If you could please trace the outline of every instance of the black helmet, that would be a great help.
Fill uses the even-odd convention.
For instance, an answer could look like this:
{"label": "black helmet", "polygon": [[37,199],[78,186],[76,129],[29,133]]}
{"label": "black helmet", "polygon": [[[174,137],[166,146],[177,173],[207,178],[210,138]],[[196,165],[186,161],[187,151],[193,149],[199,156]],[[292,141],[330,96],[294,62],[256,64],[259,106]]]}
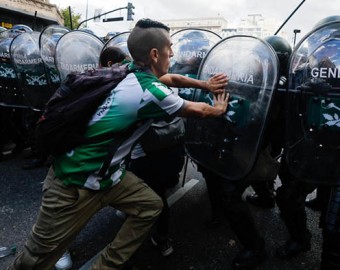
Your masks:
{"label": "black helmet", "polygon": [[79,29],[77,30],[83,31],[96,36],[96,35],[93,30],[92,30],[88,28],[81,28],[83,29]]}
{"label": "black helmet", "polygon": [[288,64],[289,58],[292,52],[292,48],[287,40],[279,36],[273,35],[274,36],[269,36],[264,38],[263,40],[270,44],[276,53],[279,59],[280,65],[280,73],[283,77],[287,75]]}
{"label": "black helmet", "polygon": [[340,15],[332,15],[334,16],[329,16],[324,18],[319,21],[314,25],[313,29],[315,29],[322,26],[322,25],[333,22],[338,21],[340,21]]}

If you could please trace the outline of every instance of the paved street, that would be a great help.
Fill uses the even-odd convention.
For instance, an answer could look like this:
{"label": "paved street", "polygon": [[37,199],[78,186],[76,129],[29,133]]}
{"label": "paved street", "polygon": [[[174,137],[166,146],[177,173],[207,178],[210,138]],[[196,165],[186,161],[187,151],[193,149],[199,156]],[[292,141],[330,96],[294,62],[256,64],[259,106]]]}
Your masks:
{"label": "paved street", "polygon": [[[240,247],[234,234],[230,229],[226,220],[221,227],[214,229],[208,229],[205,225],[209,215],[209,204],[204,180],[193,164],[189,164],[186,180],[186,184],[183,188],[179,185],[169,193],[169,198],[172,218],[170,227],[175,253],[168,258],[162,258],[158,250],[153,247],[148,239],[145,243],[135,259],[140,269],[155,270],[221,270],[231,269],[230,263]],[[28,161],[21,156],[14,156],[6,155],[5,160],[0,163],[0,246],[7,246],[16,244],[19,252],[23,249],[24,243],[34,222],[40,202],[42,182],[47,171],[47,167],[26,171],[21,169],[22,164]],[[312,250],[301,255],[296,258],[286,261],[279,260],[275,256],[275,248],[285,240],[286,230],[280,219],[277,207],[267,210],[250,206],[259,229],[266,241],[266,246],[268,253],[268,260],[256,269],[271,270],[317,270],[320,259],[321,236],[318,227],[318,213],[308,209],[309,226],[313,233],[312,244]],[[105,208],[92,219],[79,235],[70,248],[74,263],[73,270],[78,269],[84,270],[89,269],[89,261],[100,252],[108,242],[112,240],[122,222],[113,209]],[[4,269],[15,259],[14,255],[0,259],[0,270]],[[245,192],[251,192],[250,188]]]}

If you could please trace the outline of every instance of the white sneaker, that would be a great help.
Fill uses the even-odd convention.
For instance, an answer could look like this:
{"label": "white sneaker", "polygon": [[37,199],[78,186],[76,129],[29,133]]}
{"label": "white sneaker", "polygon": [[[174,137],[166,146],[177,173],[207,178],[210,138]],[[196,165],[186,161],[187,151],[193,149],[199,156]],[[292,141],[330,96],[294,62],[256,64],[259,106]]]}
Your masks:
{"label": "white sneaker", "polygon": [[66,270],[71,269],[71,268],[73,264],[71,257],[71,256],[68,250],[67,250],[57,262],[55,265],[56,270]]}

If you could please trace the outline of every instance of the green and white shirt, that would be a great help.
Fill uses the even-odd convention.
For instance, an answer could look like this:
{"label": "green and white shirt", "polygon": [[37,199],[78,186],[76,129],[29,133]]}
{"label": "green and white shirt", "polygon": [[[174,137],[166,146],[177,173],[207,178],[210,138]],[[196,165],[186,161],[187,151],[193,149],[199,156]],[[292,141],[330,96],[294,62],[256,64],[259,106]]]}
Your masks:
{"label": "green and white shirt", "polygon": [[123,164],[124,159],[137,139],[147,130],[151,123],[153,118],[157,118],[175,114],[181,109],[184,103],[183,99],[177,96],[166,86],[160,82],[156,76],[147,72],[137,71],[128,75],[116,88],[111,91],[111,95],[106,99],[93,116],[88,126],[85,136],[88,138],[107,133],[118,132],[125,129],[138,121],[145,119],[151,119],[136,129],[130,137],[125,139],[116,152],[111,162],[107,178],[102,178],[97,175],[109,151],[113,139],[104,140],[98,143],[86,144],[82,145],[67,153],[56,157],[53,163],[54,170],[57,177],[62,180],[65,185],[74,185],[95,190],[102,190],[113,186],[119,182],[124,176],[125,172],[125,168]]}

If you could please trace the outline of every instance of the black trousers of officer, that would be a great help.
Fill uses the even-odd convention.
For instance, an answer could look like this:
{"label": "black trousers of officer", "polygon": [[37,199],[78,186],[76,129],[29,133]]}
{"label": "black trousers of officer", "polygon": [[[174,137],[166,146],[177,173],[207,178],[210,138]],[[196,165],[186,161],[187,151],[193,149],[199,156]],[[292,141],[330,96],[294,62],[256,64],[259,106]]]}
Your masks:
{"label": "black trousers of officer", "polygon": [[167,240],[169,231],[169,224],[170,214],[169,207],[167,202],[166,193],[168,189],[175,186],[179,181],[179,174],[183,167],[185,154],[183,145],[180,145],[157,151],[152,153],[148,153],[145,157],[130,160],[128,168],[140,178],[144,180],[161,198],[164,204],[162,212],[156,222],[156,235],[159,241],[163,241]]}
{"label": "black trousers of officer", "polygon": [[225,215],[237,237],[244,248],[256,251],[260,251],[264,249],[264,240],[259,235],[253,218],[247,203],[242,200],[242,194],[249,185],[250,184],[241,180],[239,181],[229,181],[224,179],[208,169],[198,166],[198,169],[202,174],[205,179],[209,196],[211,203],[213,215],[222,211]]}
{"label": "black trousers of officer", "polygon": [[282,159],[281,166],[279,171],[279,175],[282,185],[277,189],[276,194],[276,202],[279,208],[281,213],[281,217],[285,224],[289,233],[290,239],[299,243],[303,246],[306,246],[310,245],[311,235],[307,227],[307,217],[305,207],[305,200],[308,194],[312,192],[316,187],[316,185],[308,183],[302,182],[291,174],[288,169],[287,165],[284,159]]}
{"label": "black trousers of officer", "polygon": [[322,244],[321,265],[321,270],[336,270],[340,269],[340,186],[324,185],[320,185],[303,182],[293,176],[289,172],[285,163],[283,161],[279,174],[282,182],[282,186],[278,188],[276,196],[278,206],[281,212],[281,216],[287,227],[289,233],[292,240],[297,241],[302,244],[310,244],[311,235],[308,230],[307,225],[307,220],[305,206],[305,202],[306,196],[310,193],[317,187],[323,190],[317,195],[321,197],[322,206],[319,225],[322,230],[323,240]]}

